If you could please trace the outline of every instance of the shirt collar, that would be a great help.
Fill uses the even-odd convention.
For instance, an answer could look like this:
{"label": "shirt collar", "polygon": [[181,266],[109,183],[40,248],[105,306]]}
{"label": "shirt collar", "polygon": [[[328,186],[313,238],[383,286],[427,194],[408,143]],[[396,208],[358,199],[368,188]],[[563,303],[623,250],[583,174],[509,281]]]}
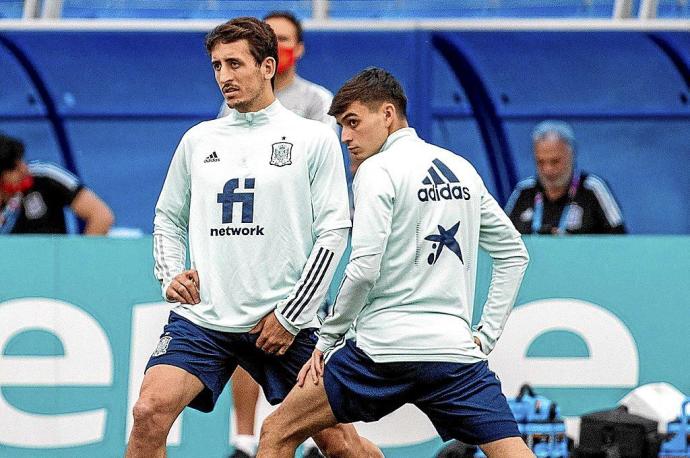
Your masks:
{"label": "shirt collar", "polygon": [[237,124],[258,125],[264,124],[285,109],[276,98],[273,102],[264,109],[254,112],[245,112],[243,113],[233,109],[230,110],[230,116]]}
{"label": "shirt collar", "polygon": [[399,140],[404,138],[415,139],[419,139],[419,138],[414,128],[408,127],[399,129],[389,135],[387,139],[381,148],[379,152],[385,151],[391,148],[391,146]]}

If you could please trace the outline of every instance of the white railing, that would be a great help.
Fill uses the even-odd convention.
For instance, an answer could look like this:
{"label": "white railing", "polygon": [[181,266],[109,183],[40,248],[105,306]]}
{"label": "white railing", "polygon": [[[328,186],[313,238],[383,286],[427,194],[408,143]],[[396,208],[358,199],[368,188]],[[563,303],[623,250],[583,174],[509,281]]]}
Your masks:
{"label": "white railing", "polygon": [[[436,20],[307,20],[302,22],[305,30],[333,31],[409,31],[413,30],[446,31],[678,31],[685,32],[690,31],[690,19],[651,19],[647,20],[625,19],[501,19],[458,19]],[[211,20],[113,20],[91,19],[45,19],[15,20],[5,19],[0,21],[0,31],[125,31],[187,31],[206,32],[221,23],[223,19]]]}
{"label": "white railing", "polygon": [[[63,0],[24,0],[23,19],[53,19],[62,17]],[[321,21],[329,19],[330,0],[310,0],[313,21]],[[632,17],[633,0],[615,0],[611,16],[612,19],[627,19]],[[639,19],[655,19],[658,6],[658,0],[641,0],[638,16]],[[221,2],[216,0],[192,1],[185,2],[191,5],[202,5],[222,11],[225,6],[243,3],[240,1],[231,1]],[[501,1],[491,1],[477,2],[476,7],[488,10],[501,5]],[[167,8],[179,8],[184,2],[157,2],[155,5],[163,10]],[[268,5],[276,2],[264,2]]]}

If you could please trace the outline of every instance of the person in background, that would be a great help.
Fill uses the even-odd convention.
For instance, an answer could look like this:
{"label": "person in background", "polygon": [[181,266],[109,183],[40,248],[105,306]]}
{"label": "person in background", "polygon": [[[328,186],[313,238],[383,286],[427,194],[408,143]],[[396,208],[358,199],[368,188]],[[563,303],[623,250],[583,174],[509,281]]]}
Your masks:
{"label": "person in background", "polygon": [[67,233],[64,209],[68,207],[85,222],[84,234],[89,235],[106,235],[115,220],[112,211],[94,192],[84,186],[76,176],[53,164],[34,161],[27,163],[24,159],[25,148],[22,142],[14,138],[0,134],[0,234],[63,234]]}
{"label": "person in background", "polygon": [[505,210],[518,231],[523,234],[622,234],[626,232],[621,210],[613,195],[604,180],[593,174],[577,170],[575,158],[575,136],[571,126],[563,121],[546,120],[537,125],[532,132],[532,141],[537,173],[537,177],[531,177],[518,183],[507,204]]}
{"label": "person in background", "polygon": [[[305,118],[320,121],[335,128],[335,119],[327,114],[333,95],[326,88],[301,78],[297,73],[297,62],[304,54],[305,50],[302,25],[292,13],[284,11],[272,11],[263,18],[277,36],[278,44],[278,66],[275,78],[275,96],[285,108]],[[253,456],[257,448],[258,440],[255,434],[255,426],[256,411],[260,390],[258,385],[244,369],[238,368],[233,375],[231,384],[235,419],[235,433],[231,440],[234,451],[230,458],[247,458]],[[321,456],[311,439],[306,446],[304,456],[309,457],[317,457]],[[232,110],[223,102],[219,117],[227,116]]]}

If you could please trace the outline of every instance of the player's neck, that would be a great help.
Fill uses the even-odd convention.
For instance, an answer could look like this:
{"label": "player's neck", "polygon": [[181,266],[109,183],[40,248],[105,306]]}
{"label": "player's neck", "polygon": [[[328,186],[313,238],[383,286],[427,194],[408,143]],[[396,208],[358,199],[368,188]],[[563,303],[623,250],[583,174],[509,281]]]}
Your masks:
{"label": "player's neck", "polygon": [[261,94],[254,99],[247,103],[240,106],[239,105],[235,107],[238,112],[243,113],[257,112],[266,108],[274,102],[276,98],[272,90],[269,85]]}
{"label": "player's neck", "polygon": [[391,123],[391,124],[388,129],[388,134],[389,136],[395,132],[401,129],[410,127],[409,126],[407,120],[403,119],[403,120],[398,119]]}
{"label": "player's neck", "polygon": [[282,73],[276,74],[275,84],[275,88],[276,92],[280,91],[284,89],[290,85],[295,81],[297,75],[295,66]]}

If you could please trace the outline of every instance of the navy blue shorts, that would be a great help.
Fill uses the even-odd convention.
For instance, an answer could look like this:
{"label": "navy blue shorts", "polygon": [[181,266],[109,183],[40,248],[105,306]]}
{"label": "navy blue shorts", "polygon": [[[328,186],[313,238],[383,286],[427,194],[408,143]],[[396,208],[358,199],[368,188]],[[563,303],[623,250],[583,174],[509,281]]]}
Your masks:
{"label": "navy blue shorts", "polygon": [[489,369],[486,361],[470,364],[439,362],[421,362],[375,363],[349,339],[345,346],[330,355],[325,367],[324,384],[330,405],[337,420],[342,423],[376,421],[407,403],[414,404],[428,416],[443,440],[457,439],[467,444],[482,444],[509,437],[520,437],[520,432],[495,374]]}
{"label": "navy blue shorts", "polygon": [[217,400],[232,374],[238,365],[245,369],[262,388],[269,403],[275,405],[283,400],[295,384],[298,372],[311,356],[316,342],[315,329],[307,329],[300,331],[286,353],[280,356],[265,353],[255,345],[259,334],[221,332],[200,327],[181,316],[172,312],[157,347],[146,366],[146,370],[153,366],[164,364],[178,367],[199,378],[206,387],[188,406],[206,413],[212,411]]}

